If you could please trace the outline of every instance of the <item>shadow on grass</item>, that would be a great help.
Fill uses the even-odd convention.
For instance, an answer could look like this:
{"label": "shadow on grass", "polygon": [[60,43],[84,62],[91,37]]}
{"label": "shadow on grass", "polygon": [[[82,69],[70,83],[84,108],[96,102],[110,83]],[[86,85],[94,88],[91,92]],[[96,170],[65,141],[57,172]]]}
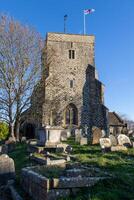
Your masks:
{"label": "shadow on grass", "polygon": [[25,167],[32,165],[32,163],[29,159],[29,156],[27,152],[27,146],[26,144],[18,143],[16,146],[16,148],[13,152],[9,153],[9,155],[14,161],[15,162],[16,176],[17,180],[20,176],[21,170],[24,166]]}

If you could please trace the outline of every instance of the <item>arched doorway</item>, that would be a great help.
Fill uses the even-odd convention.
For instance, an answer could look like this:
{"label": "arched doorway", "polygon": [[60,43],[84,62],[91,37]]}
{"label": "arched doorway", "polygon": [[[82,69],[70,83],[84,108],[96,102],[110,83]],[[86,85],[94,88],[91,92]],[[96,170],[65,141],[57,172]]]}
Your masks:
{"label": "arched doorway", "polygon": [[25,134],[25,137],[28,139],[34,139],[35,137],[35,125],[30,123],[26,123],[25,126],[24,130]]}
{"label": "arched doorway", "polygon": [[64,112],[64,117],[65,125],[70,126],[74,125],[78,125],[78,111],[75,105],[71,103],[72,104],[69,104],[66,108]]}

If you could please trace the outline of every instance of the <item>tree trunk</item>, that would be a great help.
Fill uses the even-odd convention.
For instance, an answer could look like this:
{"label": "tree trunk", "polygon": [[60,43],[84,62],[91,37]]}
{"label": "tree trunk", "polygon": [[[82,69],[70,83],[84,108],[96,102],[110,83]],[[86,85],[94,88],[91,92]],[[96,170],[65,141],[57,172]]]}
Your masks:
{"label": "tree trunk", "polygon": [[10,135],[13,139],[15,142],[16,138],[15,140],[14,127],[14,123],[10,123],[9,127],[10,125]]}
{"label": "tree trunk", "polygon": [[18,119],[16,122],[15,131],[16,135],[16,139],[19,143],[20,139],[20,121]]}

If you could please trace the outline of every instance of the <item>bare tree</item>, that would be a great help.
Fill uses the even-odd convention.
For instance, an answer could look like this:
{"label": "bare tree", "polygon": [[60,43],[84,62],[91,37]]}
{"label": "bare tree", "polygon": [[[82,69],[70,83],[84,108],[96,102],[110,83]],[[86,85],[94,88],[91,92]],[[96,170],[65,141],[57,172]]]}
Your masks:
{"label": "bare tree", "polygon": [[23,25],[20,23],[7,16],[1,15],[0,20],[0,118],[8,123],[11,136],[15,138],[19,139],[19,132],[21,115],[30,105],[30,98],[34,87],[37,83],[40,78],[41,66],[41,60],[42,40],[39,34],[32,28],[28,26]]}
{"label": "bare tree", "polygon": [[128,130],[129,130],[132,131],[130,130],[134,131],[134,120],[133,120],[128,116],[125,114],[119,113],[119,115],[127,125]]}

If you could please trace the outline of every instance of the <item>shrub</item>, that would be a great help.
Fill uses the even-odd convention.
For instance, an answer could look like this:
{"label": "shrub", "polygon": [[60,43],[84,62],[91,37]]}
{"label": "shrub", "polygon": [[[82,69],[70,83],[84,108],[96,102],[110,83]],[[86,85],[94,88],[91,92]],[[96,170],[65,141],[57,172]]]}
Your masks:
{"label": "shrub", "polygon": [[0,122],[0,141],[7,139],[7,138],[9,134],[9,128],[7,124],[7,123],[4,122]]}

